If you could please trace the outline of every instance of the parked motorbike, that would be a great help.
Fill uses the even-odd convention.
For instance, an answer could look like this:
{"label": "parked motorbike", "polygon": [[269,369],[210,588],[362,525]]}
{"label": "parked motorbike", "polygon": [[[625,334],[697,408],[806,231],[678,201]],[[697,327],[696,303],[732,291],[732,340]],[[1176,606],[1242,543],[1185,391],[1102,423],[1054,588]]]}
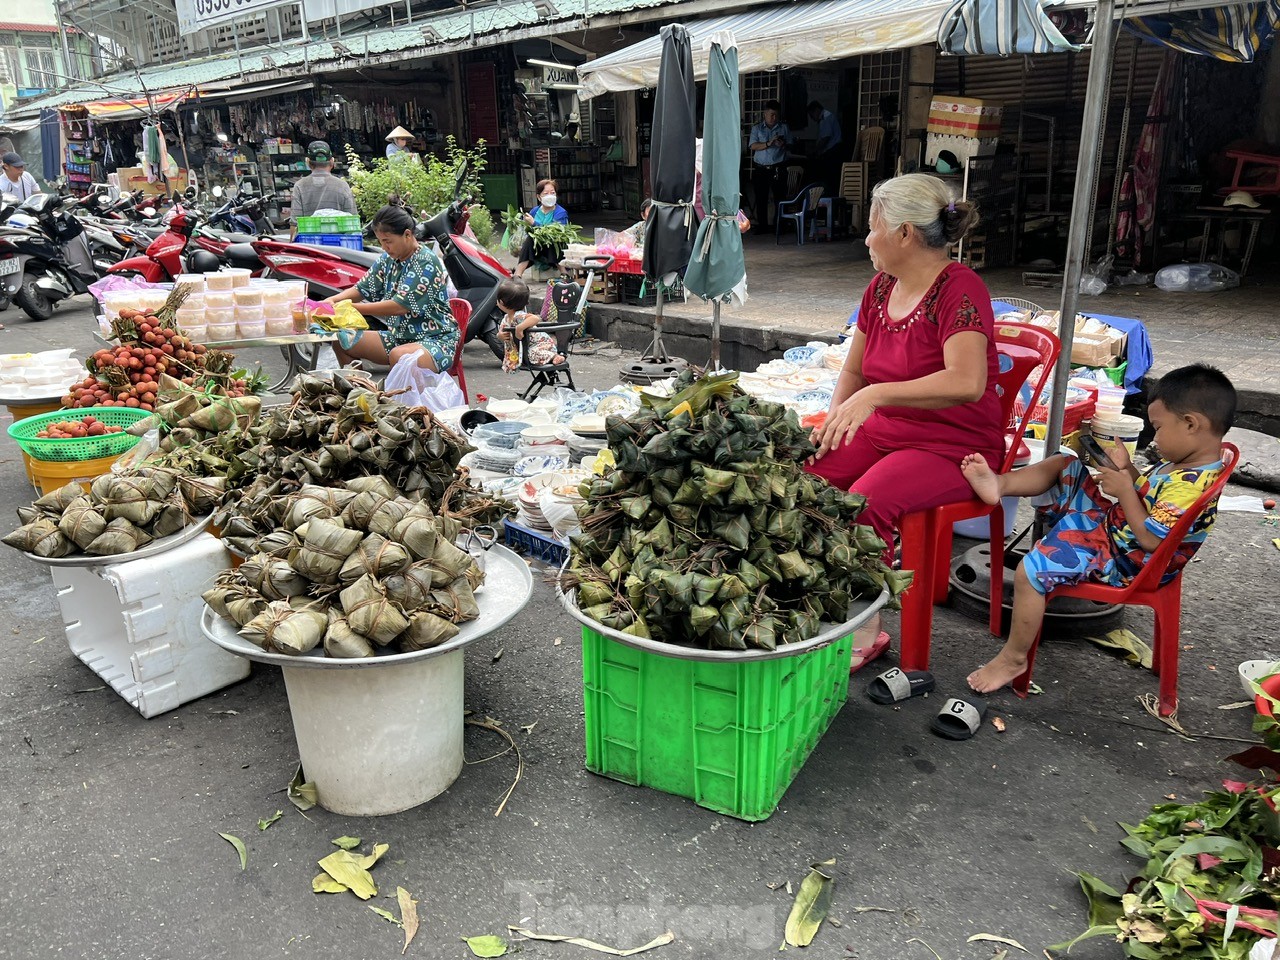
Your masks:
{"label": "parked motorbike", "polygon": [[469,215],[470,197],[463,196],[468,167],[464,161],[455,184],[454,199],[446,208],[419,224],[415,234],[419,240],[435,240],[450,280],[457,291],[457,296],[471,303],[472,311],[465,338],[467,342],[478,338],[487,343],[497,358],[503,359],[506,345],[498,336],[503,316],[497,305],[497,287],[512,274],[480,245],[464,236]]}
{"label": "parked motorbike", "polygon": [[[63,208],[65,200],[60,195],[40,193],[28,198],[17,207],[16,213],[31,218],[30,226],[0,228],[0,299],[14,302],[35,321],[43,321],[50,318],[57,303],[72,296],[88,292],[88,285],[98,278],[81,223]],[[8,222],[11,216],[0,216],[0,222]]]}
{"label": "parked motorbike", "polygon": [[[169,214],[165,230],[149,242],[142,255],[126,258],[111,266],[106,273],[113,275],[134,276],[151,283],[172,282],[179,274],[189,272],[184,256],[189,240],[197,231],[202,219],[193,211],[189,211],[176,201]],[[214,262],[212,270],[216,271],[221,263]]]}

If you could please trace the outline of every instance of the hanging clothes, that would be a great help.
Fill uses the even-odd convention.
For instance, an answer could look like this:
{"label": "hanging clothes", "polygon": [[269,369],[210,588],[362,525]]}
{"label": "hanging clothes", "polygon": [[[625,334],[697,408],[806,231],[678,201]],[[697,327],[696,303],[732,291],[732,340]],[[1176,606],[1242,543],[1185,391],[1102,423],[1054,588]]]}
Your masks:
{"label": "hanging clothes", "polygon": [[153,183],[157,182],[160,178],[163,154],[161,148],[159,131],[157,126],[147,122],[143,127],[143,159],[144,173],[148,182]]}
{"label": "hanging clothes", "polygon": [[1117,219],[1116,229],[1118,246],[1131,246],[1134,265],[1141,263],[1145,238],[1154,224],[1166,130],[1168,126],[1167,107],[1171,92],[1175,87],[1175,75],[1178,65],[1178,55],[1170,51],[1163,61],[1152,93],[1144,125],[1134,150],[1132,163],[1122,182],[1120,200],[1123,209]]}

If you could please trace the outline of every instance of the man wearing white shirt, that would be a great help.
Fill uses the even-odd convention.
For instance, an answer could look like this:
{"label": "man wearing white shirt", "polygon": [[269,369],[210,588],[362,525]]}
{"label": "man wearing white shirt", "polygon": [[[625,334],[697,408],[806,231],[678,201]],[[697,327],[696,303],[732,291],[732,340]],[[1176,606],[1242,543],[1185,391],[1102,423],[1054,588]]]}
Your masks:
{"label": "man wearing white shirt", "polygon": [[42,191],[33,176],[25,171],[25,162],[16,152],[9,152],[0,157],[0,166],[3,170],[3,174],[0,178],[0,193],[11,195],[22,201]]}

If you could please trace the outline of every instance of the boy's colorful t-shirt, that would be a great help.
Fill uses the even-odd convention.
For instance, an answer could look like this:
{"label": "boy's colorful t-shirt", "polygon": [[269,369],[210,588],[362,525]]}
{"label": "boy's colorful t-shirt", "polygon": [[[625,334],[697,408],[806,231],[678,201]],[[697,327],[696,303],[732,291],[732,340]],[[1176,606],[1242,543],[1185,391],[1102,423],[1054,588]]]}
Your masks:
{"label": "boy's colorful t-shirt", "polygon": [[[1218,478],[1225,466],[1221,461],[1189,469],[1175,469],[1172,464],[1162,461],[1143,474],[1135,484],[1149,516],[1145,522],[1146,529],[1163,540],[1183,516]],[[1117,565],[1125,580],[1131,580],[1141,569],[1148,555],[1139,543],[1119,504],[1112,504],[1107,513],[1107,521]],[[1196,521],[1175,552],[1169,570],[1161,582],[1168,582],[1189,562],[1206,538],[1216,519],[1216,504],[1211,504]]]}

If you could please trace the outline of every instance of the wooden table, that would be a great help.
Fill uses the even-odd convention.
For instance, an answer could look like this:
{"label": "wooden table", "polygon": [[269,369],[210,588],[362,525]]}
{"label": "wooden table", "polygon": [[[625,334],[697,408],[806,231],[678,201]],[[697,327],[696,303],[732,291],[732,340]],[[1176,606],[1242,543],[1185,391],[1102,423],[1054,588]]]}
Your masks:
{"label": "wooden table", "polygon": [[1217,258],[1220,263],[1224,254],[1225,226],[1232,221],[1240,221],[1248,227],[1249,232],[1241,262],[1240,277],[1246,276],[1261,224],[1271,214],[1269,210],[1262,208],[1203,206],[1196,206],[1196,218],[1204,220],[1199,259],[1200,263],[1206,262],[1211,230],[1215,222],[1221,226],[1218,238]]}

